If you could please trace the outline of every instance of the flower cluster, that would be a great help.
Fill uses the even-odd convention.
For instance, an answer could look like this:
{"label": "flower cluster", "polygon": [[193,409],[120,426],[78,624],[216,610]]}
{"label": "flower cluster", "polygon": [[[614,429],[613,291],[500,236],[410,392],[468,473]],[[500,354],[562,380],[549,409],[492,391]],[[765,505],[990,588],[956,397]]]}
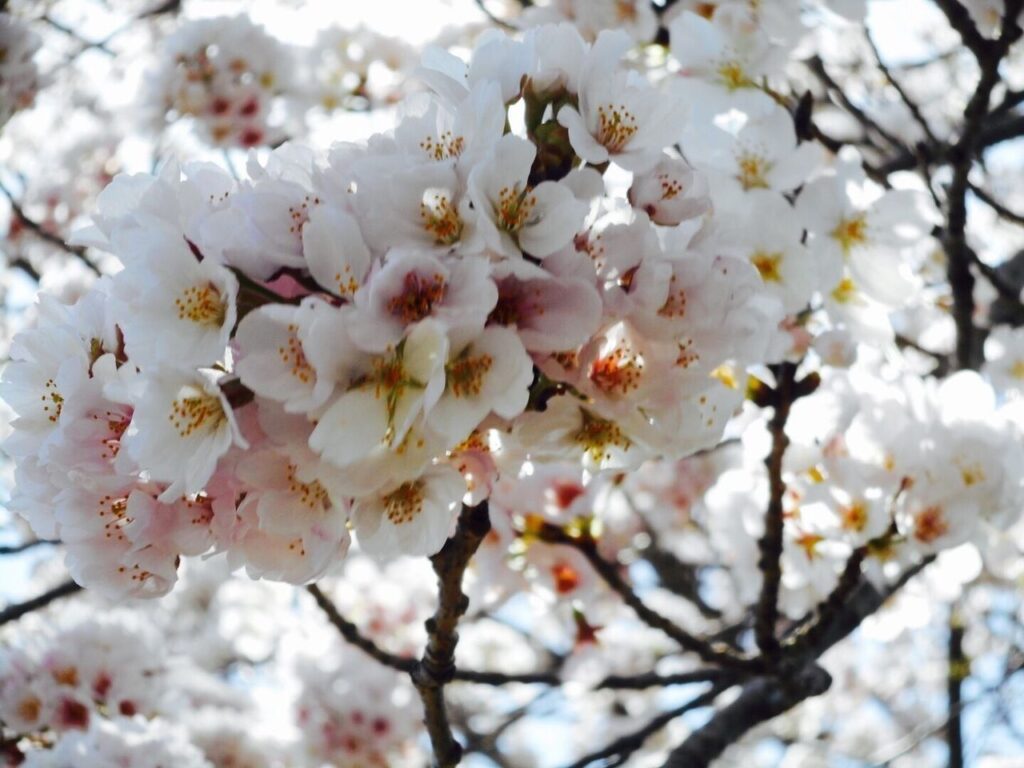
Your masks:
{"label": "flower cluster", "polygon": [[158,68],[150,74],[148,92],[160,121],[173,121],[185,117],[191,118],[207,139],[216,145],[230,147],[249,147],[269,144],[281,139],[280,97],[290,87],[293,65],[287,50],[278,40],[243,16],[193,20],[183,25],[163,41]]}
{"label": "flower cluster", "polygon": [[[590,472],[636,466],[651,456],[679,457],[714,444],[742,399],[742,370],[752,363],[769,362],[792,345],[776,327],[786,314],[806,305],[817,282],[805,273],[796,213],[782,195],[758,189],[786,232],[736,246],[727,222],[748,204],[740,192],[724,192],[712,203],[707,182],[668,146],[680,134],[687,105],[669,86],[652,86],[629,72],[626,34],[605,32],[589,46],[572,26],[542,26],[520,41],[485,35],[469,64],[438,52],[421,73],[435,95],[411,100],[395,129],[360,146],[336,144],[324,163],[302,147],[286,145],[260,163],[254,156],[241,183],[213,165],[168,166],[160,176],[121,176],[101,195],[94,227],[80,239],[117,255],[126,267],[71,308],[44,300],[39,325],[17,341],[3,391],[19,416],[5,448],[19,460],[19,507],[41,535],[58,536],[69,546],[68,564],[76,578],[115,594],[161,594],[172,586],[179,556],[221,551],[252,575],[300,583],[319,576],[345,553],[353,527],[364,550],[381,555],[435,553],[450,533],[459,503],[484,498],[502,470],[515,473],[523,462],[575,461]],[[198,57],[218,71],[245,27]],[[793,171],[771,177],[784,188],[797,184]]]}
{"label": "flower cluster", "polygon": [[38,36],[25,24],[15,17],[7,13],[0,13],[0,128],[6,123],[14,113],[31,106],[41,85],[41,77],[34,59],[41,42]]}
{"label": "flower cluster", "polygon": [[164,648],[156,631],[141,624],[141,616],[122,612],[101,619],[84,616],[66,617],[60,626],[39,632],[21,644],[13,644],[0,651],[0,719],[17,732],[83,730],[96,718],[141,715],[151,716],[160,710],[166,693]]}
{"label": "flower cluster", "polygon": [[[827,595],[836,585],[850,555],[860,548],[874,578],[883,580],[923,556],[971,543],[984,553],[1018,520],[1024,494],[1019,468],[1024,464],[1019,419],[1006,408],[997,408],[992,388],[975,373],[962,371],[939,384],[909,376],[888,384],[868,369],[830,372],[819,392],[794,404],[787,431],[791,442],[784,464],[787,491],[784,498],[783,609],[795,619]],[[752,425],[744,435],[745,458],[736,468],[723,473],[706,497],[708,532],[727,563],[740,602],[755,601],[760,578],[755,564],[769,488],[761,463],[771,441],[765,426]]]}

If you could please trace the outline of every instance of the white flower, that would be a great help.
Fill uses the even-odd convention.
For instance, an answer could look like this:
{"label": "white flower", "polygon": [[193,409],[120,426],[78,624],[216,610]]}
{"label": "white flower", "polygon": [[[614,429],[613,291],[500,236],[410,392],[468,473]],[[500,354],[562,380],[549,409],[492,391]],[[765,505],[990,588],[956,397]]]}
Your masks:
{"label": "white flower", "polygon": [[786,109],[774,103],[765,114],[754,114],[734,133],[713,125],[693,123],[683,142],[684,150],[699,168],[720,172],[745,189],[773,189],[780,192],[788,192],[804,184],[823,159],[822,147],[815,142],[798,143],[792,118]]}
{"label": "white flower", "polygon": [[355,309],[349,321],[349,335],[362,350],[381,352],[398,344],[407,332],[428,317],[438,321],[454,344],[459,344],[479,334],[489,314],[497,302],[498,292],[489,274],[489,264],[485,259],[473,257],[442,259],[423,251],[397,249],[389,252],[383,267],[374,273],[355,296]]}
{"label": "white flower", "polygon": [[679,134],[686,107],[683,102],[651,85],[647,80],[631,72],[616,68],[618,59],[629,46],[629,39],[621,32],[605,32],[600,36],[588,55],[579,86],[579,110],[567,104],[558,111],[558,122],[568,129],[570,142],[578,155],[593,166],[610,161],[633,173],[647,171],[658,162],[665,147]]}
{"label": "white flower", "polygon": [[40,86],[44,84],[34,59],[36,53],[40,47],[41,41],[28,25],[7,13],[1,13],[0,18],[0,98],[0,128],[4,125],[16,111],[31,107]]}
{"label": "white flower", "polygon": [[387,488],[372,496],[357,499],[352,508],[352,517],[360,547],[367,552],[378,557],[388,557],[398,555],[431,555],[439,551],[452,532],[466,487],[462,476],[449,466],[442,464],[430,468],[418,478]]}
{"label": "white flower", "polygon": [[[335,381],[327,370],[313,365],[306,353],[306,345],[319,316],[333,314],[334,310],[317,299],[308,299],[298,307],[275,304],[266,305],[249,313],[239,324],[235,338],[240,353],[234,369],[243,384],[258,395],[281,402],[287,412],[300,413],[312,411],[323,405],[334,391]],[[315,345],[318,351],[338,353],[344,351],[347,335],[341,334],[331,350],[324,345]]]}
{"label": "white flower", "polygon": [[523,411],[527,404],[530,384],[533,378],[533,364],[514,331],[499,327],[489,327],[479,336],[462,349],[453,348],[445,369],[445,391],[429,414],[427,422],[436,431],[454,443],[464,440],[491,411],[504,419],[513,419]]}
{"label": "white flower", "polygon": [[302,228],[302,248],[307,267],[314,280],[321,286],[340,298],[351,298],[363,283],[370,269],[372,256],[364,241],[357,220],[348,212],[333,206],[316,206],[308,213],[308,219]]}
{"label": "white flower", "polygon": [[164,720],[148,720],[141,716],[130,718],[118,716],[110,719],[92,718],[86,731],[72,731],[62,736],[51,750],[30,750],[24,763],[27,768],[109,768],[114,765],[123,768],[213,768],[201,752],[188,741],[184,731]]}
{"label": "white flower", "polygon": [[708,195],[708,186],[705,177],[691,168],[684,160],[664,155],[658,163],[646,172],[635,174],[629,193],[629,201],[632,206],[645,212],[653,223],[665,226],[675,226],[686,220],[706,214],[711,210],[711,200]]}
{"label": "white flower", "polygon": [[[386,473],[389,465],[394,472],[409,471],[418,472],[424,464],[407,468],[404,462],[416,460],[421,456],[415,449],[417,443],[424,445],[422,436],[412,431],[416,421],[433,407],[444,390],[448,340],[441,325],[429,318],[416,325],[396,349],[369,360],[361,376],[356,377],[350,389],[340,395],[322,416],[309,438],[309,446],[327,462],[361,477],[360,482],[376,489],[392,480]],[[366,467],[377,458],[394,463],[378,468],[386,474],[364,472]]]}
{"label": "white flower", "polygon": [[119,313],[128,355],[137,365],[161,365],[185,368],[212,365],[223,360],[230,334],[236,322],[238,281],[227,269],[207,259],[199,261],[181,236],[168,229],[130,235],[131,243],[136,249],[136,260],[114,278],[114,294],[127,306]]}
{"label": "white flower", "polygon": [[548,256],[569,243],[582,226],[588,208],[565,186],[556,182],[545,181],[535,187],[529,186],[528,179],[537,148],[527,140],[508,133],[496,144],[490,157],[475,168],[469,177],[469,195],[479,213],[479,225],[485,241],[491,248],[508,257],[517,258],[523,252],[541,258]]}
{"label": "white flower", "polygon": [[170,501],[202,491],[215,470],[219,459],[234,444],[244,448],[246,444],[240,433],[231,407],[217,383],[218,375],[214,372],[185,373],[169,369],[146,372],[136,402],[132,422],[123,440],[124,447],[153,480],[170,484],[160,496],[161,501]]}
{"label": "white flower", "polygon": [[268,578],[299,584],[316,579],[345,555],[350,542],[347,528],[348,508],[345,498],[330,490],[330,470],[321,465],[306,447],[298,446],[280,449],[266,448],[247,453],[237,464],[237,475],[246,485],[245,497],[237,511],[241,530],[237,534],[238,540],[231,547],[241,555],[248,574],[254,578]]}

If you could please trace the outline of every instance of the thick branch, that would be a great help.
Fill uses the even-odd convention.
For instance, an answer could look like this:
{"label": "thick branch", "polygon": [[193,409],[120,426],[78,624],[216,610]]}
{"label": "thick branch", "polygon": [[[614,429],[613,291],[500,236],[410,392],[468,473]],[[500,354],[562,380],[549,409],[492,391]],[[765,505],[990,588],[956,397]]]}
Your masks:
{"label": "thick branch", "polygon": [[605,765],[622,765],[627,759],[641,748],[646,740],[686,712],[711,705],[720,694],[730,687],[730,683],[718,683],[709,690],[690,701],[680,706],[657,715],[642,727],[614,741],[603,748],[585,756],[566,768],[583,768],[600,760],[614,758],[615,762]]}
{"label": "thick branch", "polygon": [[425,721],[438,768],[449,768],[460,763],[463,748],[454,738],[445,705],[444,686],[455,678],[455,651],[458,640],[457,624],[468,608],[469,599],[462,591],[463,575],[472,557],[490,529],[489,509],[486,501],[474,507],[464,507],[460,516],[456,532],[446,543],[440,552],[431,558],[439,586],[438,605],[434,615],[426,623],[428,639],[424,655],[411,674],[424,706]]}
{"label": "thick branch", "polygon": [[21,603],[10,605],[0,611],[0,625],[16,620],[29,613],[44,607],[56,600],[73,594],[81,590],[80,586],[73,581],[69,580],[36,597]]}
{"label": "thick branch", "polygon": [[790,676],[757,678],[746,684],[737,699],[718,712],[709,723],[692,734],[670,754],[663,768],[706,768],[731,744],[756,725],[776,717],[806,699],[824,693],[831,684],[831,678],[825,670],[816,665],[811,665]]}
{"label": "thick branch", "polygon": [[598,689],[627,690],[641,690],[654,687],[664,687],[705,682],[715,682],[733,680],[738,677],[737,673],[728,670],[712,669],[701,669],[696,671],[662,675],[653,672],[634,675],[612,675],[605,678],[594,687]]}
{"label": "thick branch", "polygon": [[953,297],[953,316],[957,330],[956,360],[958,368],[976,368],[979,362],[980,343],[973,321],[974,303],[973,295],[974,279],[970,266],[972,261],[966,238],[967,212],[967,194],[969,187],[969,175],[981,136],[982,127],[989,112],[991,93],[999,79],[999,65],[1013,43],[1021,37],[1021,30],[1017,18],[1024,4],[1024,0],[1007,0],[1001,35],[994,41],[985,40],[977,30],[963,6],[956,0],[935,0],[977,59],[980,71],[977,87],[966,108],[960,138],[950,151],[953,174],[948,190],[947,225],[944,241],[947,257],[947,274]]}

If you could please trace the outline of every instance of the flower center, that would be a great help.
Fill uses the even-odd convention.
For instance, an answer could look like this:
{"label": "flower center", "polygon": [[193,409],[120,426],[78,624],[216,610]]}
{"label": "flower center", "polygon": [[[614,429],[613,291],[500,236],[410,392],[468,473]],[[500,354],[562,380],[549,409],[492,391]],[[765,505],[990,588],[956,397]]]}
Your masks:
{"label": "flower center", "polygon": [[298,498],[299,502],[308,509],[313,510],[322,509],[326,504],[328,497],[327,491],[317,479],[307,483],[298,480],[296,476],[297,466],[289,463],[287,473],[289,491]]}
{"label": "flower center", "polygon": [[387,305],[389,312],[406,324],[412,324],[430,316],[434,306],[442,301],[446,292],[446,284],[444,278],[440,273],[427,277],[423,277],[414,272],[409,272],[404,279],[402,292],[390,299]]}
{"label": "flower center", "polygon": [[536,196],[532,194],[531,188],[527,187],[520,192],[518,183],[512,187],[503,187],[499,193],[499,202],[496,208],[497,224],[500,229],[509,233],[518,232],[527,222],[537,202]]}
{"label": "flower center", "polygon": [[227,308],[219,291],[212,283],[188,287],[175,301],[175,306],[180,320],[186,320],[202,326],[220,327],[225,320]]}
{"label": "flower center", "polygon": [[444,131],[437,137],[428,136],[420,142],[420,146],[429,158],[439,161],[458,158],[461,154],[465,146],[465,139],[461,136],[454,136],[451,131]]}
{"label": "flower center", "polygon": [[485,377],[493,365],[493,358],[489,355],[485,354],[474,357],[464,353],[450,363],[446,368],[448,388],[454,397],[474,396],[479,395]]}
{"label": "flower center", "polygon": [[609,448],[618,447],[625,451],[629,449],[631,442],[614,422],[596,416],[585,409],[581,409],[582,423],[572,438],[591,456],[595,462],[612,457]]}
{"label": "flower center", "polygon": [[659,316],[671,319],[683,318],[686,313],[687,297],[685,291],[675,285],[678,281],[676,276],[672,275],[669,280],[670,283],[668,295],[665,302],[658,311]]}
{"label": "flower center", "polygon": [[399,525],[410,522],[422,511],[424,501],[423,486],[422,481],[406,482],[384,497],[383,501],[388,519],[392,524]]}
{"label": "flower center", "polygon": [[170,413],[168,419],[181,438],[189,438],[198,431],[215,431],[227,418],[224,412],[220,399],[216,396],[196,391],[193,395],[180,397],[172,401]]}
{"label": "flower center", "polygon": [[847,303],[855,297],[857,291],[856,286],[852,279],[845,276],[833,290],[831,296],[839,303]]}
{"label": "flower center", "polygon": [[816,549],[818,544],[824,539],[821,535],[809,533],[803,533],[796,539],[796,543],[804,552],[808,560],[813,560],[817,555]]}
{"label": "flower center", "polygon": [[604,393],[610,395],[614,394],[625,395],[638,388],[644,366],[642,358],[631,354],[621,344],[608,354],[594,361],[591,366],[589,374],[590,380]]}
{"label": "flower center", "polygon": [[638,129],[637,121],[634,115],[623,105],[606,104],[598,107],[598,125],[597,140],[611,153],[621,152],[636,133]]}
{"label": "flower center", "polygon": [[868,522],[867,505],[862,501],[856,501],[847,506],[842,507],[840,511],[842,527],[847,530],[857,532],[862,532]]}
{"label": "flower center", "polygon": [[56,423],[61,415],[64,402],[64,398],[57,389],[54,379],[50,378],[44,383],[44,392],[40,398],[43,404],[43,411],[47,418],[52,423]]}
{"label": "flower center", "polygon": [[758,271],[763,281],[777,283],[781,282],[781,277],[780,266],[782,259],[782,253],[768,253],[759,251],[751,256],[751,262]]}
{"label": "flower center", "polygon": [[683,187],[682,183],[678,180],[665,173],[660,173],[657,177],[659,181],[661,188],[663,200],[671,200],[678,196],[682,191]]}
{"label": "flower center", "polygon": [[739,180],[745,190],[760,188],[764,189],[770,187],[765,176],[771,169],[772,164],[764,158],[754,153],[743,152],[738,159]]}
{"label": "flower center", "polygon": [[294,324],[288,324],[289,337],[287,342],[278,347],[278,354],[283,364],[295,378],[304,384],[308,384],[313,378],[315,372],[306,357],[301,343],[297,336],[298,327]]}
{"label": "flower center", "polygon": [[736,90],[753,85],[747,76],[739,62],[734,60],[725,62],[719,65],[718,70],[718,74],[724,86],[730,90]]}
{"label": "flower center", "polygon": [[441,192],[426,192],[420,206],[420,213],[424,229],[434,236],[434,240],[437,245],[450,245],[458,241],[462,233],[463,225],[456,208],[452,205],[448,196]]}
{"label": "flower center", "polygon": [[566,563],[558,563],[551,567],[551,571],[555,588],[558,593],[564,595],[572,592],[580,585],[581,581],[580,574],[570,565]]}
{"label": "flower center", "polygon": [[848,254],[855,247],[866,244],[868,240],[866,215],[861,214],[854,217],[842,219],[836,227],[830,234],[840,245],[844,253]]}
{"label": "flower center", "polygon": [[937,505],[933,505],[920,512],[916,517],[914,523],[914,537],[924,543],[931,543],[948,532],[949,526],[944,516],[942,508]]}

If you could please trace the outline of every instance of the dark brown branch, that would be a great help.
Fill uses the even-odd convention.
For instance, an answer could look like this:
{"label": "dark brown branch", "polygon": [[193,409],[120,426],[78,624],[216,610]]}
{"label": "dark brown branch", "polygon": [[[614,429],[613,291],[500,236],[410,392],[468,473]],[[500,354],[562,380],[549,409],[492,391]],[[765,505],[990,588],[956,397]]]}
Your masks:
{"label": "dark brown branch", "polygon": [[951,24],[977,59],[980,71],[977,87],[966,108],[960,138],[950,151],[953,174],[947,194],[947,224],[944,241],[947,258],[947,274],[953,296],[953,316],[957,330],[956,362],[958,368],[977,368],[981,347],[973,320],[974,305],[973,290],[975,280],[970,268],[972,261],[966,235],[969,175],[980,140],[982,127],[989,112],[991,93],[999,79],[999,65],[1013,43],[1019,39],[1022,31],[1017,18],[1024,4],[1024,0],[1007,0],[1001,33],[997,40],[985,40],[977,30],[965,8],[956,0],[935,0]]}
{"label": "dark brown branch", "polygon": [[41,539],[37,539],[14,545],[8,545],[0,546],[0,555],[9,555],[21,553],[42,545],[54,545],[61,542],[51,540]]}
{"label": "dark brown branch", "polygon": [[671,722],[687,712],[711,705],[718,696],[732,685],[728,683],[717,683],[709,690],[686,703],[656,716],[640,728],[615,740],[603,748],[579,759],[566,768],[584,768],[598,761],[614,758],[614,762],[604,764],[612,766],[622,765],[627,759],[641,748],[647,739],[664,728]]}
{"label": "dark brown branch", "polygon": [[9,261],[9,267],[19,269],[27,274],[29,278],[38,283],[41,279],[41,276],[37,269],[25,258],[17,258]]}
{"label": "dark brown branch", "polygon": [[42,225],[28,217],[6,186],[0,183],[0,191],[8,198],[13,214],[24,227],[32,232],[41,239],[57,247],[78,259],[96,275],[101,275],[100,270],[87,256],[84,248],[70,245],[60,237],[45,229]]}
{"label": "dark brown branch", "polygon": [[761,660],[736,656],[724,645],[710,643],[694,636],[666,617],[647,606],[637,595],[620,574],[618,566],[602,557],[593,538],[588,535],[573,536],[558,526],[544,521],[535,533],[540,539],[549,543],[571,546],[583,554],[594,569],[605,582],[636,614],[647,625],[660,630],[679,644],[684,649],[695,653],[705,661],[727,667],[752,671],[760,668]]}
{"label": "dark brown branch", "polygon": [[962,683],[968,672],[969,666],[963,648],[964,627],[954,607],[951,611],[949,622],[948,664],[947,681],[948,707],[949,715],[945,730],[949,753],[948,768],[964,768],[964,749],[962,731]]}
{"label": "dark brown branch", "polygon": [[770,494],[764,522],[764,532],[759,542],[759,567],[762,578],[762,585],[755,613],[754,633],[758,646],[763,653],[770,658],[777,657],[780,647],[775,631],[778,615],[778,601],[781,579],[781,558],[783,550],[784,518],[783,497],[787,488],[782,476],[784,455],[789,442],[785,429],[792,403],[796,399],[795,386],[796,365],[783,362],[777,369],[777,384],[771,395],[771,402],[774,412],[768,426],[772,437],[772,449],[765,461],[768,474]]}
{"label": "dark brown branch", "polygon": [[424,706],[424,718],[438,768],[450,768],[459,764],[462,754],[462,747],[453,735],[444,700],[444,686],[455,678],[456,672],[454,658],[458,637],[456,629],[459,621],[468,608],[469,599],[462,591],[462,581],[467,565],[490,529],[489,504],[485,501],[474,507],[463,507],[455,533],[446,543],[440,552],[430,558],[439,583],[438,606],[433,616],[426,623],[428,639],[423,658],[412,672],[412,678]]}
{"label": "dark brown branch", "polygon": [[968,247],[967,254],[973,264],[999,294],[1002,298],[1021,306],[1021,290],[1013,285],[995,268],[982,261],[975,251]]}
{"label": "dark brown branch", "polygon": [[810,70],[836,99],[846,112],[850,114],[862,127],[869,137],[872,132],[879,137],[891,147],[898,148],[903,147],[903,143],[891,133],[884,128],[861,108],[852,102],[843,89],[828,72],[822,59],[817,56],[812,56],[806,63]]}
{"label": "dark brown branch", "polygon": [[306,589],[314,598],[322,611],[347,642],[361,650],[380,663],[393,669],[411,674],[417,663],[415,659],[398,656],[382,649],[372,640],[364,636],[356,625],[350,622],[341,615],[331,600],[322,592],[317,584],[309,584]]}
{"label": "dark brown branch", "polygon": [[36,597],[21,603],[9,605],[0,612],[0,625],[16,620],[29,613],[42,608],[59,599],[76,593],[82,589],[75,581],[68,580]]}
{"label": "dark brown branch", "polygon": [[1016,224],[1024,225],[1024,215],[1013,211],[997,200],[993,195],[982,188],[974,184],[969,184],[970,191],[979,199],[985,203],[997,213],[1000,217]]}
{"label": "dark brown branch", "polygon": [[784,677],[761,677],[747,683],[737,699],[716,713],[709,723],[692,734],[670,754],[663,768],[706,768],[731,744],[756,725],[778,716],[808,698],[824,693],[831,685],[831,678],[825,670],[816,665],[810,665]]}
{"label": "dark brown branch", "polygon": [[976,58],[981,59],[987,57],[992,42],[980,34],[967,8],[958,0],[934,0],[936,5],[941,9],[951,26],[960,36],[963,42],[974,54]]}
{"label": "dark brown branch", "polygon": [[912,98],[899,81],[894,76],[891,70],[885,62],[869,30],[865,28],[865,36],[874,56],[876,65],[895,90],[915,121],[921,129],[927,140],[937,144],[938,140],[916,101]]}
{"label": "dark brown branch", "polygon": [[507,30],[518,30],[518,27],[512,23],[499,17],[490,10],[487,6],[487,0],[476,0],[476,4],[479,9],[491,22]]}
{"label": "dark brown branch", "polygon": [[654,687],[664,687],[697,683],[733,680],[738,677],[737,673],[728,670],[712,669],[701,669],[696,671],[662,675],[653,672],[634,675],[613,675],[605,678],[594,687],[598,689],[625,690],[641,690]]}
{"label": "dark brown branch", "polygon": [[[357,626],[342,616],[335,605],[315,583],[306,587],[330,622],[339,632],[345,640],[383,665],[404,673],[413,674],[420,663],[415,659],[401,656],[385,651],[371,639],[365,636]],[[561,681],[555,672],[507,673],[492,671],[466,670],[456,670],[453,680],[492,685],[502,685],[515,683],[530,684],[559,685]]]}
{"label": "dark brown branch", "polygon": [[[987,148],[1009,140],[1024,136],[1024,115],[1015,114],[1003,120],[988,120],[979,132],[975,147],[975,155]],[[921,152],[916,150],[905,149],[891,158],[879,164],[875,170],[883,177],[898,171],[913,170],[921,165]],[[930,145],[926,143],[923,147],[926,162],[931,166],[944,165],[952,162],[952,147],[947,144]]]}

